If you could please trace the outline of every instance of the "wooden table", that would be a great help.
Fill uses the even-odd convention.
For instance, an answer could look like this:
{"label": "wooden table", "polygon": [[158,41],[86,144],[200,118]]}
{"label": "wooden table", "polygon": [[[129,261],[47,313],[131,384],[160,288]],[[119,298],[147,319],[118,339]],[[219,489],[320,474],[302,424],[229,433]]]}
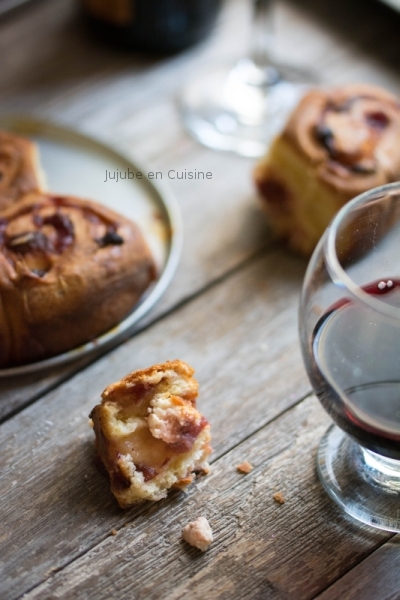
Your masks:
{"label": "wooden table", "polygon": [[[251,177],[253,161],[205,149],[192,141],[182,128],[173,98],[180,86],[216,57],[234,59],[244,52],[248,36],[248,4],[240,0],[226,2],[216,30],[204,43],[179,55],[158,60],[120,53],[98,45],[84,35],[71,0],[44,1],[35,3],[0,22],[0,110],[21,111],[65,124],[105,140],[144,162],[151,161],[159,171],[194,169],[213,172],[212,181],[170,181],[183,213],[185,240],[181,264],[170,288],[133,337],[103,357],[87,359],[44,373],[0,381],[1,507],[0,561],[3,568],[0,597],[34,599],[243,599],[389,599],[400,598],[399,537],[355,524],[324,493],[315,472],[316,446],[330,421],[311,392],[301,359],[297,337],[297,303],[306,263],[273,243],[257,203]],[[199,405],[212,424],[213,441],[212,472],[182,493],[172,493],[167,500],[122,512],[93,464],[93,434],[88,425],[88,414],[106,385],[135,369],[178,357],[194,365],[201,389]],[[299,0],[291,5],[278,3],[278,47],[284,57],[314,67],[326,82],[370,81],[399,92],[399,23],[390,11],[364,0],[321,3],[317,0]],[[181,541],[182,526],[202,514],[209,518],[216,540],[204,555]],[[238,474],[235,466],[246,460],[255,466],[249,475]],[[279,505],[272,496],[280,490],[286,502]]]}

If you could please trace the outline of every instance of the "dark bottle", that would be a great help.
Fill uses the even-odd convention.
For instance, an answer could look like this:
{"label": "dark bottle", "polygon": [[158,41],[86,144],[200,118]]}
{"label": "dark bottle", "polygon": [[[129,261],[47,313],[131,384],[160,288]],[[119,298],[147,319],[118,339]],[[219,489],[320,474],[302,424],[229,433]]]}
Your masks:
{"label": "dark bottle", "polygon": [[221,4],[221,0],[80,0],[84,13],[85,20],[90,28],[100,39],[125,48],[155,53],[172,53],[177,52],[199,41],[208,34],[214,23]]}

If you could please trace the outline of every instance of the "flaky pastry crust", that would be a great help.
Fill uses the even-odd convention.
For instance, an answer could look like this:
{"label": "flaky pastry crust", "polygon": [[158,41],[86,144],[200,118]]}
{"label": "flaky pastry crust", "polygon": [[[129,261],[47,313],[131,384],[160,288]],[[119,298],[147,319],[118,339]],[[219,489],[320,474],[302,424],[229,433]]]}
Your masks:
{"label": "flaky pastry crust", "polygon": [[0,211],[6,208],[11,204],[25,195],[32,192],[41,192],[44,188],[44,176],[40,168],[37,148],[35,143],[27,139],[8,132],[0,131]]}
{"label": "flaky pastry crust", "polygon": [[125,508],[144,500],[161,500],[171,488],[184,488],[192,481],[196,472],[208,472],[207,459],[211,451],[210,442],[210,427],[207,421],[196,409],[196,400],[198,393],[198,383],[193,377],[193,369],[178,359],[134,372],[106,388],[102,395],[102,402],[93,409],[90,416],[93,422],[98,454],[110,477],[112,491],[121,507]]}
{"label": "flaky pastry crust", "polygon": [[76,347],[98,336],[116,325],[128,314],[155,276],[154,262],[141,232],[134,223],[99,204],[72,197],[43,194],[29,194],[0,213],[0,367],[8,367],[28,363],[53,356]]}

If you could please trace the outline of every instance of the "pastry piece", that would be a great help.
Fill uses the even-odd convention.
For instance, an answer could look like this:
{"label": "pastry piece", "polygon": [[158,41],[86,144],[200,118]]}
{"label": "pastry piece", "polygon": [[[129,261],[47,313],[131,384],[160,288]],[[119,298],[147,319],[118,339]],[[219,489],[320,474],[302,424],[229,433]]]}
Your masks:
{"label": "pastry piece", "polygon": [[155,266],[149,250],[137,226],[129,220],[101,205],[71,197],[64,197],[47,194],[30,194],[0,213],[0,367],[8,367],[28,363],[53,356],[76,347],[109,330],[128,314],[155,276]]}
{"label": "pastry piece", "polygon": [[203,552],[207,550],[213,540],[213,535],[212,530],[208,521],[205,517],[198,517],[195,521],[188,523],[184,528],[182,534],[183,539],[191,545],[197,548]]}
{"label": "pastry piece", "polygon": [[194,370],[184,362],[176,360],[134,372],[106,388],[102,395],[102,403],[94,408],[90,416],[93,421],[98,453],[110,477],[112,491],[121,507],[125,508],[144,500],[159,500],[165,497],[170,488],[185,488],[193,479],[196,472],[208,472],[207,456],[211,453],[210,440],[210,427],[206,419],[196,410],[196,400],[198,393],[198,382],[192,377]]}
{"label": "pastry piece", "polygon": [[0,210],[5,208],[18,199],[31,192],[38,192],[44,189],[44,176],[40,168],[37,148],[35,143],[27,139],[8,132],[0,131]]}
{"label": "pastry piece", "polygon": [[255,170],[255,181],[273,229],[293,249],[305,255],[309,255],[336,212],[348,201],[361,193],[377,186],[400,179],[400,103],[396,97],[377,87],[358,84],[327,90],[312,90],[304,97],[291,116],[284,130],[276,139],[266,157],[260,161]]}

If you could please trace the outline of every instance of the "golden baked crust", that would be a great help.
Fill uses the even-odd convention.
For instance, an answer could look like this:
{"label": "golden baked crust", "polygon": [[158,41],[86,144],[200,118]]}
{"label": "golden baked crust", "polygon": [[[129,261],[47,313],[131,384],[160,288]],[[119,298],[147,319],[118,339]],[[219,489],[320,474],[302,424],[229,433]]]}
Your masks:
{"label": "golden baked crust", "polygon": [[112,491],[121,507],[125,508],[144,500],[158,500],[165,497],[169,489],[187,486],[193,479],[195,472],[208,472],[207,456],[211,453],[210,440],[210,427],[207,421],[196,409],[196,400],[198,393],[198,383],[192,376],[194,371],[190,366],[178,359],[134,372],[106,388],[102,395],[102,403],[93,409],[90,416],[93,421],[98,453],[110,477]]}
{"label": "golden baked crust", "polygon": [[326,90],[311,90],[302,100],[291,116],[282,134],[277,137],[267,155],[256,167],[254,176],[272,227],[280,237],[284,238],[290,247],[305,255],[309,255],[336,212],[348,201],[364,191],[400,179],[400,104],[397,98],[376,86],[357,84]]}
{"label": "golden baked crust", "polygon": [[38,192],[44,189],[44,178],[41,170],[39,164],[37,148],[35,143],[27,139],[8,132],[0,131],[0,210],[2,210],[26,194],[32,192]]}
{"label": "golden baked crust", "polygon": [[0,213],[0,367],[6,367],[28,363],[56,355],[85,343],[110,329],[128,314],[155,276],[155,266],[149,250],[137,226],[130,221],[97,203],[76,198],[46,194],[30,194]]}

